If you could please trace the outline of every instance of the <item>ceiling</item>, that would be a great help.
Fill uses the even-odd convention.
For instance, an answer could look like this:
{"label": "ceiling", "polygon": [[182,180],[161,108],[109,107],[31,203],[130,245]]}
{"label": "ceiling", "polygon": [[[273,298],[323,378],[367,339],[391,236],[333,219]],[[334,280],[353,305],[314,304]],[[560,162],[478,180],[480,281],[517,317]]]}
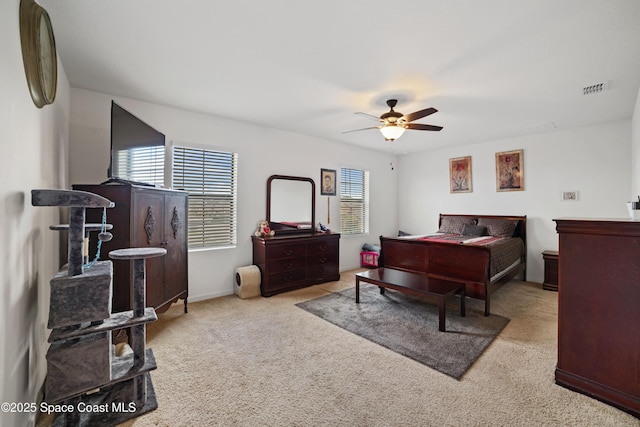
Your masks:
{"label": "ceiling", "polygon": [[[229,118],[396,154],[402,154],[481,142],[631,117],[640,85],[640,0],[411,0],[391,2],[376,0],[324,0],[316,3],[291,0],[237,0],[233,1],[175,0],[38,0],[51,16],[60,58],[73,87]],[[406,114],[431,106],[440,111],[415,122],[444,126],[441,132],[409,131],[394,142],[385,141],[377,129],[344,134],[342,132],[377,125],[355,111],[378,116],[388,110],[386,99],[398,98],[396,110]],[[609,90],[583,96],[583,87],[608,82]]]}

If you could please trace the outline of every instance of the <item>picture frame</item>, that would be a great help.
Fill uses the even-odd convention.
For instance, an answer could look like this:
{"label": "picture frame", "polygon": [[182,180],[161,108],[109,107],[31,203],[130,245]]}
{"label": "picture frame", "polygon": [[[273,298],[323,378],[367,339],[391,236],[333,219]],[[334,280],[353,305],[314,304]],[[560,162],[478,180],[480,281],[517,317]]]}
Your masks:
{"label": "picture frame", "polygon": [[320,181],[321,195],[332,196],[336,196],[336,170],[331,169],[327,169],[321,168],[321,177]]}
{"label": "picture frame", "polygon": [[471,156],[464,156],[466,157],[450,158],[449,161],[449,171],[450,193],[454,194],[459,193],[469,193],[473,191],[472,178],[472,161]]}
{"label": "picture frame", "polygon": [[524,153],[523,149],[495,153],[496,177],[496,191],[500,192],[517,191],[524,191],[525,187],[524,178]]}

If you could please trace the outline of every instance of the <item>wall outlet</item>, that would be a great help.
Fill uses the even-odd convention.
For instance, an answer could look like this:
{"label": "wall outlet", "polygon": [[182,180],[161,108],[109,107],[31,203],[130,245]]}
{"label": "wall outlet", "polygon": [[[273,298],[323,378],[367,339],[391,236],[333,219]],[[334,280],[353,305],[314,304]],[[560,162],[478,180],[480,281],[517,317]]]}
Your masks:
{"label": "wall outlet", "polygon": [[570,200],[578,200],[578,192],[576,191],[569,191],[567,192],[563,192],[562,195],[562,199],[563,201]]}

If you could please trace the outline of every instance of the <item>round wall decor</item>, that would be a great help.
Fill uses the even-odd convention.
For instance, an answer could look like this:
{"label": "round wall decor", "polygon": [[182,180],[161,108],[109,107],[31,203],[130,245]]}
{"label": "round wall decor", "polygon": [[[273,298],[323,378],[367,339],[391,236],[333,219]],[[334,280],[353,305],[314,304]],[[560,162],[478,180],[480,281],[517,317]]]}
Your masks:
{"label": "round wall decor", "polygon": [[34,104],[39,108],[52,103],[55,98],[57,86],[57,56],[54,36],[49,16],[45,9],[40,6],[33,0],[21,0],[19,18],[22,53],[26,77],[30,93]]}

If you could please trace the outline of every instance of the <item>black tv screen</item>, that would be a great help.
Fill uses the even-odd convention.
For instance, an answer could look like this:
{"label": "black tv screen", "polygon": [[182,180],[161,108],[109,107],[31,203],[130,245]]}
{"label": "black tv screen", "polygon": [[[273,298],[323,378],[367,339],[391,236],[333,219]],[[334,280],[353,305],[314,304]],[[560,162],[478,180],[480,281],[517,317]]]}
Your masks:
{"label": "black tv screen", "polygon": [[111,110],[111,148],[110,165],[108,171],[109,181],[120,181],[158,186],[163,186],[164,180],[165,135],[144,122],[117,104],[112,101]]}

